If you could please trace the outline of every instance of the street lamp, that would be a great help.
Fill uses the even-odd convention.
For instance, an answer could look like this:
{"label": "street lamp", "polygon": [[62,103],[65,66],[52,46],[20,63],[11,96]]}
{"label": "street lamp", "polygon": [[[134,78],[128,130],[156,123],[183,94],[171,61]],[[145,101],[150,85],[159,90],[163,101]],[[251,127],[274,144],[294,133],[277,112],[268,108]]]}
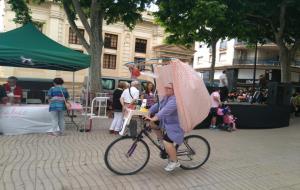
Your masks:
{"label": "street lamp", "polygon": [[253,79],[253,90],[255,90],[255,84],[256,86],[255,82],[256,78],[256,73],[257,59],[257,50],[258,52],[257,47],[258,42],[256,40],[255,49],[254,64]]}

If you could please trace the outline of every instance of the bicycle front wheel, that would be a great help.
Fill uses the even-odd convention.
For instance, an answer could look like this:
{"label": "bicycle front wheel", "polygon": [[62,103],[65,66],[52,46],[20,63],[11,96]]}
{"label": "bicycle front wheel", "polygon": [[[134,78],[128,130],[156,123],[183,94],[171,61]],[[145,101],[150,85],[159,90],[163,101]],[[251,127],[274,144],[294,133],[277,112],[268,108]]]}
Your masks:
{"label": "bicycle front wheel", "polygon": [[194,169],[196,169],[202,166],[208,160],[210,153],[210,146],[208,142],[205,138],[198,135],[189,135],[191,136],[186,136],[183,143],[179,146],[177,150],[177,154],[178,160],[179,160],[181,165],[180,167],[187,170]]}
{"label": "bicycle front wheel", "polygon": [[119,175],[130,175],[134,174],[138,172],[144,168],[148,162],[150,157],[150,151],[148,145],[141,139],[138,140],[131,137],[122,137],[118,139],[117,139],[110,144],[106,150],[104,158],[105,162],[106,165],[109,170]]}

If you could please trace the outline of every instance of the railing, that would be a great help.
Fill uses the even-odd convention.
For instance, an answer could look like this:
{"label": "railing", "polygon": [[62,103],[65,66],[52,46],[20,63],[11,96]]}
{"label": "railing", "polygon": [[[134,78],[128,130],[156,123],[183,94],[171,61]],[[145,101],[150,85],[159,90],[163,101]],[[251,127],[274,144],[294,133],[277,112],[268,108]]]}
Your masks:
{"label": "railing", "polygon": [[300,60],[298,60],[294,61],[293,67],[294,66],[300,66]]}
{"label": "railing", "polygon": [[[235,42],[235,46],[246,46],[249,44],[247,42],[236,40]],[[266,45],[272,45],[272,46],[277,44],[273,44],[275,43],[269,40],[264,40],[266,41],[262,44]],[[260,46],[261,44],[259,43],[258,45]]]}
{"label": "railing", "polygon": [[[257,65],[263,65],[278,66],[280,65],[280,62],[278,60],[268,59],[266,60],[257,60]],[[233,64],[244,65],[254,65],[254,59],[234,59],[233,62]],[[299,64],[300,66],[300,63]]]}
{"label": "railing", "polygon": [[235,46],[240,46],[247,45],[247,43],[243,41],[240,41],[236,40],[235,42]]}

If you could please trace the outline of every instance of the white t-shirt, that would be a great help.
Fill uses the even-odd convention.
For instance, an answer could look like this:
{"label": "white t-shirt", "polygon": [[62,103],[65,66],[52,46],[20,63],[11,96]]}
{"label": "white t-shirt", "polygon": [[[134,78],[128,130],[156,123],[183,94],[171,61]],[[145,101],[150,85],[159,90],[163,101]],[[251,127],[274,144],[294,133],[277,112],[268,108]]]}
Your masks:
{"label": "white t-shirt", "polygon": [[[123,98],[125,103],[130,103],[134,100],[133,99],[137,100],[139,97],[139,90],[135,87],[131,87],[130,89],[130,93],[129,92],[129,88],[124,90],[121,96],[121,98]],[[129,94],[131,93],[131,95]]]}
{"label": "white t-shirt", "polygon": [[219,86],[220,87],[228,86],[228,82],[227,77],[225,73],[222,73],[219,78],[220,81]]}
{"label": "white t-shirt", "polygon": [[220,106],[219,103],[220,102],[214,99],[216,98],[220,98],[220,96],[219,92],[216,91],[212,93],[211,96],[211,106],[212,108],[216,108]]}

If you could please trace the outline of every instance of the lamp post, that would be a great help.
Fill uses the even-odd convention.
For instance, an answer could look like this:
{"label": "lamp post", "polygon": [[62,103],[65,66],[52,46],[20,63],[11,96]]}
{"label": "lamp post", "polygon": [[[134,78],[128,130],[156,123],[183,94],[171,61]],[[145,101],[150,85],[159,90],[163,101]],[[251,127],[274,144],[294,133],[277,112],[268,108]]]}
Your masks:
{"label": "lamp post", "polygon": [[256,73],[257,59],[257,44],[258,44],[256,40],[255,49],[254,64],[253,79],[253,90],[255,90],[255,86],[256,86],[255,82],[256,78]]}

